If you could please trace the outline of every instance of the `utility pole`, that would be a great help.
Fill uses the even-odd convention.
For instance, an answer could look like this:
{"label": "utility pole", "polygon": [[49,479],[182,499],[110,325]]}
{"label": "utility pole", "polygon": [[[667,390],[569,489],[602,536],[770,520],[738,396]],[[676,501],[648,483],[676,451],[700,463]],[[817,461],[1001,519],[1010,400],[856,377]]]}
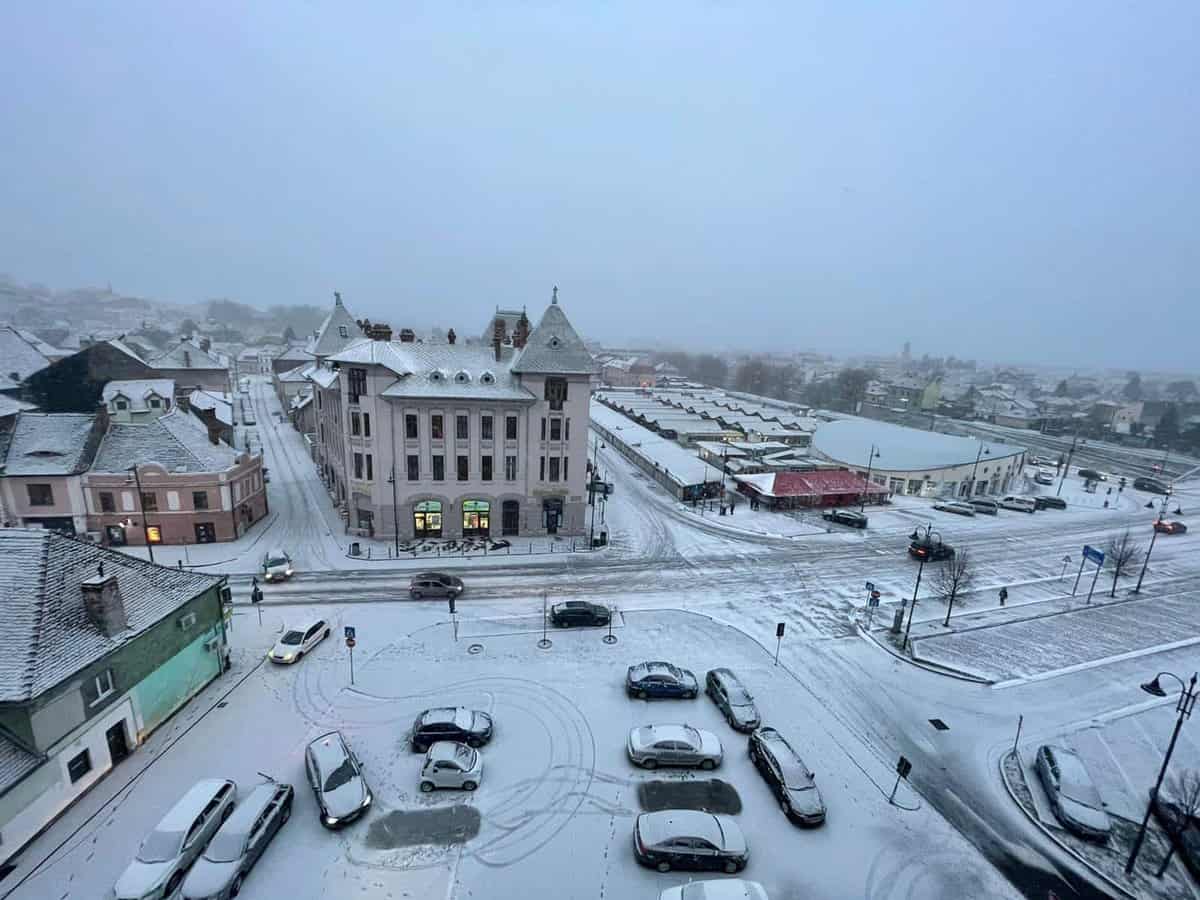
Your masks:
{"label": "utility pole", "polygon": [[923,572],[925,561],[925,557],[921,557],[918,573],[915,585],[908,622],[905,631],[904,639],[902,643],[902,650],[908,649],[909,635],[915,613],[915,609],[917,602],[917,595]]}
{"label": "utility pole", "polygon": [[1056,492],[1056,496],[1061,496],[1061,491],[1066,478],[1069,471],[1072,458],[1077,446],[1079,427],[1079,423],[1077,422],[1071,446],[1061,475],[1059,484]]}
{"label": "utility pole", "polygon": [[860,499],[860,513],[864,511],[866,499],[871,487],[871,476],[873,459],[880,455],[878,450],[874,444],[872,444],[870,450],[868,462],[868,467],[866,477],[866,492],[863,493]]}
{"label": "utility pole", "polygon": [[153,545],[149,535],[149,526],[147,520],[138,466],[135,464],[129,468],[133,473],[138,494],[138,502],[142,517],[142,523],[144,538],[148,550],[149,560],[153,565],[154,561]]}
{"label": "utility pole", "polygon": [[589,549],[593,549],[595,545],[594,539],[596,507],[595,485],[598,474],[598,437],[593,437],[593,460],[589,480],[588,490],[591,507],[589,534]]}
{"label": "utility pole", "polygon": [[986,453],[990,455],[990,449],[985,450],[985,444],[980,440],[980,445],[974,465],[972,475],[970,488],[967,495],[968,500],[976,494],[976,478],[979,464],[982,456]]}
{"label": "utility pole", "polygon": [[1166,512],[1167,505],[1171,492],[1170,487],[1167,493],[1163,497],[1162,508],[1155,523],[1150,544],[1144,559],[1137,584],[1133,591],[1135,594],[1140,593],[1141,586],[1148,567],[1148,562],[1154,548],[1155,543],[1159,530],[1158,526]]}
{"label": "utility pole", "polygon": [[393,459],[391,473],[388,480],[391,485],[393,505],[394,550],[395,557],[398,558],[399,554],[399,533],[398,514],[397,493],[395,464]]}

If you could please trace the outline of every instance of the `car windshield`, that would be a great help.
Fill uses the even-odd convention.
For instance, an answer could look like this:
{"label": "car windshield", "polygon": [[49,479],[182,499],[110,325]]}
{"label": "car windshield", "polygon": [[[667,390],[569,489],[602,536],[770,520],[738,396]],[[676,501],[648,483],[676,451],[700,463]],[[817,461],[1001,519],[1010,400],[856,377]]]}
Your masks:
{"label": "car windshield", "polygon": [[296,645],[300,644],[303,638],[303,632],[292,630],[286,633],[281,639],[280,643],[287,645]]}
{"label": "car windshield", "polygon": [[473,749],[461,744],[456,747],[455,758],[462,768],[468,769],[473,766],[476,753]]}
{"label": "car windshield", "polygon": [[154,863],[168,862],[176,858],[179,854],[184,836],[182,832],[156,830],[146,837],[138,851],[137,858],[141,862]]}
{"label": "car windshield", "polygon": [[222,863],[237,861],[242,857],[245,837],[242,833],[228,832],[222,830],[216,834],[204,854],[205,858],[213,862]]}
{"label": "car windshield", "polygon": [[336,790],[351,781],[356,775],[355,769],[350,758],[347,757],[329,774],[324,783],[323,790],[327,792],[331,792]]}
{"label": "car windshield", "polygon": [[275,567],[286,566],[288,561],[285,557],[279,556],[272,556],[267,558],[266,565],[269,567]]}

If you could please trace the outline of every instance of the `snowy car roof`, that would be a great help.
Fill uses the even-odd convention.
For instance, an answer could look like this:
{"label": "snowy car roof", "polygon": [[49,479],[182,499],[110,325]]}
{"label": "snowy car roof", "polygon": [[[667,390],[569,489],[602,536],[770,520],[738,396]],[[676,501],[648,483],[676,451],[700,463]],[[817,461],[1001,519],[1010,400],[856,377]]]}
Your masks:
{"label": "snowy car roof", "polygon": [[731,817],[691,810],[666,810],[656,812],[644,813],[638,816],[637,827],[646,845],[656,845],[680,837],[694,837],[703,839],[719,848],[736,852],[745,849],[745,841],[740,828]]}
{"label": "snowy car roof", "polygon": [[657,725],[642,726],[634,729],[639,742],[645,745],[662,741],[681,741],[693,746],[699,746],[701,742],[699,731],[691,726],[680,724],[655,724]]}
{"label": "snowy car roof", "polygon": [[474,716],[472,711],[464,707],[454,707],[452,708],[434,708],[425,711],[422,716],[422,724],[445,724],[452,723],[464,728],[469,728],[473,724]]}

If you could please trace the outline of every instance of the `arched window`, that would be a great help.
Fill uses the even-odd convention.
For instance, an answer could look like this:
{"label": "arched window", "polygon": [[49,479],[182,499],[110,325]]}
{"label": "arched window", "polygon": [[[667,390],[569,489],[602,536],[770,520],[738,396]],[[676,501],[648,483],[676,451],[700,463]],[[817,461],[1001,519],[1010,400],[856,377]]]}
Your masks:
{"label": "arched window", "polygon": [[477,536],[487,537],[490,532],[490,502],[482,500],[464,500],[462,504],[463,514],[463,527],[462,532],[464,537]]}
{"label": "arched window", "polygon": [[414,535],[418,538],[440,538],[442,534],[442,505],[440,501],[432,500],[417,502],[413,507]]}

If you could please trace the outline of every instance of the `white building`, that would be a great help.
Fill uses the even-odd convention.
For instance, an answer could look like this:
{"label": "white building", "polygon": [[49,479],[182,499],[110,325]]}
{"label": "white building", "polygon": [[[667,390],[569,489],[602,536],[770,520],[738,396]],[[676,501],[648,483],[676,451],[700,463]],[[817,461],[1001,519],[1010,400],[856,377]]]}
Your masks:
{"label": "white building", "polygon": [[932,497],[953,496],[962,497],[1009,492],[1023,468],[1026,449],[1006,444],[919,430],[867,419],[846,418],[821,425],[815,432],[809,452],[812,456],[829,460],[865,476],[869,469],[871,482],[888,487],[890,493]]}

